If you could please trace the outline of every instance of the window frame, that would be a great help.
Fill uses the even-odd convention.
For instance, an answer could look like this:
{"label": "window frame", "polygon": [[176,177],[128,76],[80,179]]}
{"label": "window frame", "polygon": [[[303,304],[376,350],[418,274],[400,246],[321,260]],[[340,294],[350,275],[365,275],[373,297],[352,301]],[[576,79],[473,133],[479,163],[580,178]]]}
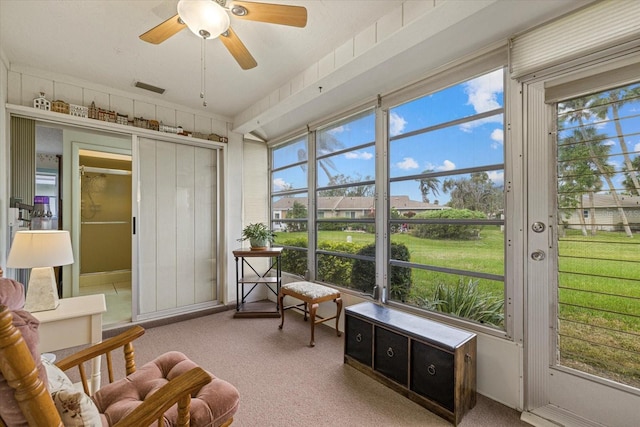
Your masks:
{"label": "window frame", "polygon": [[[316,248],[317,235],[316,230],[318,217],[316,206],[317,185],[316,178],[316,132],[321,128],[363,112],[372,107],[375,115],[375,148],[376,152],[375,179],[376,190],[374,199],[376,214],[374,221],[376,250],[375,260],[376,268],[376,284],[381,289],[379,302],[428,318],[501,338],[523,342],[521,320],[514,324],[514,319],[521,319],[517,314],[523,310],[523,304],[513,304],[517,297],[522,299],[524,281],[523,268],[516,266],[516,260],[524,255],[524,238],[518,237],[517,230],[523,226],[524,206],[514,194],[514,185],[522,188],[523,177],[514,175],[513,170],[522,170],[522,146],[514,147],[512,140],[512,127],[519,128],[521,123],[510,123],[519,96],[519,84],[508,79],[508,72],[504,72],[503,102],[504,126],[504,209],[516,216],[515,220],[505,221],[504,268],[504,329],[499,329],[434,311],[430,311],[387,300],[389,260],[391,241],[389,234],[390,189],[389,168],[389,139],[387,130],[389,126],[389,112],[392,107],[474,78],[490,71],[508,66],[508,53],[506,45],[492,47],[472,57],[464,58],[436,71],[421,81],[378,98],[351,110],[339,113],[307,127],[308,147],[309,152],[308,161],[309,186],[307,190],[308,204],[308,247]],[[308,279],[313,280],[316,276],[317,257],[325,251],[308,251]],[[362,297],[356,290],[339,287],[345,292]],[[279,146],[282,142],[269,143],[270,149]]]}

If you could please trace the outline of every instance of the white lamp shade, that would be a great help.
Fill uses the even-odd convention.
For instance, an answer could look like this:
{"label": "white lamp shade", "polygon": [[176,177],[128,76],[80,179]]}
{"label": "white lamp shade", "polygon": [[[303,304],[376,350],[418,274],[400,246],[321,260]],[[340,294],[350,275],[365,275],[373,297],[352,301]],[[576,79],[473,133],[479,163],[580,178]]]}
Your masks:
{"label": "white lamp shade", "polygon": [[64,230],[31,230],[27,231],[18,231],[14,238],[7,261],[7,267],[14,268],[26,268],[51,267],[72,264],[74,261],[69,232]]}
{"label": "white lamp shade", "polygon": [[[179,0],[177,7],[178,13],[181,19],[193,33],[202,38],[215,38],[229,29],[230,19],[228,14],[223,7],[213,0]],[[201,31],[207,32],[204,35]]]}

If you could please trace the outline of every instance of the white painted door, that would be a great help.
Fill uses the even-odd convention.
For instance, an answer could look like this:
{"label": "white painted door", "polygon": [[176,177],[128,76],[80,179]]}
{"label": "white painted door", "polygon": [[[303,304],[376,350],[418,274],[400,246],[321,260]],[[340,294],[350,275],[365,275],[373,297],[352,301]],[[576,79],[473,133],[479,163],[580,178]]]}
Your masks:
{"label": "white painted door", "polygon": [[[565,121],[561,116],[577,104],[563,101],[550,101],[545,82],[522,85],[527,118],[524,134],[527,158],[526,183],[527,226],[526,295],[526,410],[523,418],[535,423],[541,417],[568,426],[637,426],[640,421],[640,390],[636,387],[638,359],[637,344],[640,340],[637,327],[638,298],[633,286],[638,287],[636,270],[637,262],[623,263],[619,261],[638,249],[627,250],[640,236],[623,236],[625,227],[618,227],[617,221],[590,222],[596,211],[593,203],[587,207],[582,203],[590,199],[611,197],[612,192],[621,190],[621,174],[615,173],[617,157],[613,154],[617,140],[588,134],[575,117]],[[589,132],[602,132],[605,122],[593,122]],[[616,348],[621,348],[625,356],[613,356]],[[628,362],[629,371],[616,366]],[[579,111],[571,110],[569,114],[580,115]],[[619,298],[620,293],[631,297]],[[629,307],[622,307],[622,299]],[[590,113],[587,107],[582,113]]]}
{"label": "white painted door", "polygon": [[219,226],[218,221],[219,198],[218,183],[219,150],[206,147],[192,146],[141,138],[137,142],[137,184],[136,229],[138,246],[136,252],[138,268],[138,291],[136,304],[138,320],[146,319],[187,312],[217,304],[219,298],[218,245]]}

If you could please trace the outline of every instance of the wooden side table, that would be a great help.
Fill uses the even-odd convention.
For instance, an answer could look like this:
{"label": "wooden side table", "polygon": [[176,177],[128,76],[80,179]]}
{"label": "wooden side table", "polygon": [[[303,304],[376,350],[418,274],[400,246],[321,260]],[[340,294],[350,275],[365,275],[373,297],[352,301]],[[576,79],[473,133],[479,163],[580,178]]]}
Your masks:
{"label": "wooden side table", "polygon": [[[51,310],[31,313],[40,321],[39,332],[39,344],[38,348],[41,353],[49,352],[82,345],[98,343],[102,341],[102,313],[106,312],[106,302],[103,294],[96,294],[83,296],[60,299],[60,304],[55,310]],[[100,369],[101,359],[98,357],[93,359],[90,386],[90,393],[94,392],[100,387],[101,377]]]}

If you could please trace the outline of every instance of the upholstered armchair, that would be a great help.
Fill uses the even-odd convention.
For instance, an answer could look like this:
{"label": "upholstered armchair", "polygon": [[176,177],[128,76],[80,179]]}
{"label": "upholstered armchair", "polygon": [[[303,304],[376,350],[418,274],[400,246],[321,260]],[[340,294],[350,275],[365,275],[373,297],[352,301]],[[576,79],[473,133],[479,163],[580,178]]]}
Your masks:
{"label": "upholstered armchair", "polygon": [[[90,426],[94,427],[115,426],[147,426],[156,422],[161,426],[229,426],[238,407],[240,395],[234,386],[204,370],[180,352],[168,352],[136,369],[133,341],[144,333],[144,329],[138,326],[52,364],[41,357],[37,350],[38,337],[37,332],[38,320],[22,308],[24,304],[24,289],[22,284],[9,279],[0,278],[0,426]],[[106,357],[109,382],[90,396],[84,364],[101,354]],[[125,377],[114,381],[112,351],[122,349]],[[64,372],[73,368],[77,369],[83,391],[73,385]]]}

